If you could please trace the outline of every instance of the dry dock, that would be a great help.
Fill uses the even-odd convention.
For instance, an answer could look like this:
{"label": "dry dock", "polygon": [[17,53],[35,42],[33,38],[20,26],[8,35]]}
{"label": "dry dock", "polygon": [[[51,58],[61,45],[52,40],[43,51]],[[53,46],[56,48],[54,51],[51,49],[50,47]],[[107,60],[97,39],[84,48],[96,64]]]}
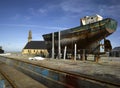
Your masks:
{"label": "dry dock", "polygon": [[[28,76],[17,70],[5,64],[1,63],[0,64],[0,72],[8,81],[11,85],[11,87],[8,87],[9,88],[48,88],[46,87],[42,84],[41,84],[38,82],[34,80]],[[7,87],[5,86],[5,88],[7,88]]]}
{"label": "dry dock", "polygon": [[[114,58],[106,57],[102,57],[100,61],[98,62],[100,63],[97,63],[93,62],[92,58],[94,57],[89,57],[89,61],[83,61],[85,62],[81,61],[77,60],[78,61],[68,60],[64,60],[52,59],[48,59],[40,61],[28,60],[28,57],[26,56],[22,56],[18,54],[13,54],[15,55],[6,56],[9,57],[12,59],[14,59],[26,62],[33,64],[37,66],[41,66],[52,69],[57,71],[57,70],[62,72],[63,71],[68,72],[66,73],[77,74],[84,75],[93,79],[102,80],[102,81],[105,80],[107,82],[111,83],[116,84],[118,88],[120,87],[119,83],[120,81],[120,58]],[[67,80],[68,83],[69,83],[68,81],[73,81],[73,86],[75,82],[76,81],[71,79],[72,80]],[[70,79],[70,78],[68,75],[68,79]],[[84,87],[87,88],[88,88],[88,86]],[[73,88],[75,87],[70,87]],[[92,88],[91,86],[90,88]],[[85,81],[85,78],[84,79]],[[104,83],[103,84],[104,86]]]}

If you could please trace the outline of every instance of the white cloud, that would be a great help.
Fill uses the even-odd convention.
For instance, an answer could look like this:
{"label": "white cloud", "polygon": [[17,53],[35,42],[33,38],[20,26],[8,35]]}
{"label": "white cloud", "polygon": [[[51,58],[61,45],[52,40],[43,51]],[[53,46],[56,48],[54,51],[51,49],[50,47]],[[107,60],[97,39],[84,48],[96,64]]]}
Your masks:
{"label": "white cloud", "polygon": [[66,0],[61,3],[61,7],[64,11],[76,13],[82,13],[80,14],[85,13],[86,13],[90,11],[92,11],[97,8],[97,5],[95,4],[90,0],[73,0],[75,1],[71,0]]}
{"label": "white cloud", "polygon": [[24,16],[25,21],[26,20],[30,20],[32,18],[29,16]]}
{"label": "white cloud", "polygon": [[118,18],[119,17],[120,19],[119,13],[120,15],[120,5],[113,5],[109,6],[105,5],[100,5],[99,8],[99,12],[100,14],[114,17]]}
{"label": "white cloud", "polygon": [[47,13],[47,9],[41,8],[37,9],[31,8],[29,8],[29,12],[31,15],[36,16],[45,15]]}
{"label": "white cloud", "polygon": [[22,17],[22,20],[30,20],[31,18],[31,16],[27,16],[29,15],[25,16],[27,15],[17,14],[10,18],[12,20],[19,20],[17,21],[21,20]]}
{"label": "white cloud", "polygon": [[107,4],[106,1],[100,1],[92,0],[94,1],[88,0],[83,0],[85,1],[81,0],[73,0],[75,1],[71,0],[66,0],[62,2],[61,3],[60,5],[64,12],[65,11],[67,13],[77,13],[78,14],[73,14],[74,16],[78,16],[76,15],[79,14],[83,16],[84,15],[90,15],[99,14],[104,16],[119,17],[120,19],[119,13],[120,15],[120,5],[115,3],[118,3],[113,1],[115,0],[109,1]]}
{"label": "white cloud", "polygon": [[[69,11],[72,12],[80,12],[80,8],[81,6],[82,7],[80,3],[78,3],[78,0],[72,1],[74,0],[67,0],[61,3],[61,7],[64,11],[69,12]],[[78,6],[78,4],[79,4],[79,5]],[[82,9],[83,8],[81,8],[81,9]]]}
{"label": "white cloud", "polygon": [[17,27],[15,26],[20,27],[28,27],[37,28],[50,30],[51,29],[59,29],[57,30],[61,29],[59,30],[66,29],[68,28],[62,27],[50,26],[45,26],[37,25],[25,24],[0,24],[0,25],[7,26],[13,26]]}
{"label": "white cloud", "polygon": [[16,14],[12,17],[11,18],[11,19],[16,20],[20,18],[20,14]]}
{"label": "white cloud", "polygon": [[38,12],[44,14],[48,11],[45,9],[40,9],[42,8],[38,9]]}

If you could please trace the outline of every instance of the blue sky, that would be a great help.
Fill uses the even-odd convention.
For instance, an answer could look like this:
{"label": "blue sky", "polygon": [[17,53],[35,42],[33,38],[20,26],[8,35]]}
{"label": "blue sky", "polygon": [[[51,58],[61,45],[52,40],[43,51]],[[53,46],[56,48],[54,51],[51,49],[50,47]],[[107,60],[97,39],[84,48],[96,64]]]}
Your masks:
{"label": "blue sky", "polygon": [[67,28],[70,28],[75,27],[80,25],[79,19],[85,16],[93,15],[98,14],[104,17],[105,18],[111,18],[115,19],[118,23],[117,31],[108,37],[108,39],[110,39],[113,46],[113,47],[118,46],[120,46],[120,1],[118,0],[0,0],[0,46],[2,46],[5,51],[21,51],[27,42],[28,32],[30,30],[32,30],[33,40],[43,40],[42,35],[46,33],[54,32],[59,30],[63,30]]}

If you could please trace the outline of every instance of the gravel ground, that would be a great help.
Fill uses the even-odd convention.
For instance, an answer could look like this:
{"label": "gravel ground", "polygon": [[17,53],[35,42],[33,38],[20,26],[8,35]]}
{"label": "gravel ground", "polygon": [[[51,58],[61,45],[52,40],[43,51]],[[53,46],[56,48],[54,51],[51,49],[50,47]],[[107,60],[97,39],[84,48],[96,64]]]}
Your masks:
{"label": "gravel ground", "polygon": [[25,55],[17,54],[10,54],[12,55],[8,55],[5,57],[9,57],[23,60],[28,61],[32,63],[38,64],[50,67],[50,68],[59,69],[65,71],[77,73],[81,74],[85,74],[89,76],[97,77],[99,79],[107,80],[118,83],[120,82],[120,56],[119,58],[113,57],[101,57],[101,58],[98,63],[97,63],[93,61],[93,57],[91,56],[89,56],[87,61],[82,61],[78,60],[76,61],[72,60],[54,59],[50,59],[46,58],[45,60],[39,61],[28,60],[29,56]]}

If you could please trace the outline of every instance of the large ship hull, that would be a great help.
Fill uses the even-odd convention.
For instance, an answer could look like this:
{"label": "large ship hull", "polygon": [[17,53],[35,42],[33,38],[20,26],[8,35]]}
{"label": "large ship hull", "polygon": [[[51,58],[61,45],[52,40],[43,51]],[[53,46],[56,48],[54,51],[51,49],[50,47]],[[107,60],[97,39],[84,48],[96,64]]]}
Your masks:
{"label": "large ship hull", "polygon": [[[74,44],[78,45],[77,46],[77,53],[81,53],[79,51],[83,49],[89,50],[87,51],[90,53],[94,53],[90,51],[95,49],[94,48],[99,44],[99,41],[110,35],[115,31],[117,26],[117,22],[114,20],[110,18],[107,18],[107,19],[86,25],[80,26],[73,28],[61,31],[60,32],[60,36],[61,52],[65,51],[64,50],[64,47],[67,46],[67,51],[73,53],[74,51]],[[50,53],[51,53],[52,47],[52,33],[47,34],[43,35],[43,37],[46,42],[47,48],[49,52]],[[54,33],[55,45],[55,53],[57,53],[58,49],[58,32],[56,32]]]}

